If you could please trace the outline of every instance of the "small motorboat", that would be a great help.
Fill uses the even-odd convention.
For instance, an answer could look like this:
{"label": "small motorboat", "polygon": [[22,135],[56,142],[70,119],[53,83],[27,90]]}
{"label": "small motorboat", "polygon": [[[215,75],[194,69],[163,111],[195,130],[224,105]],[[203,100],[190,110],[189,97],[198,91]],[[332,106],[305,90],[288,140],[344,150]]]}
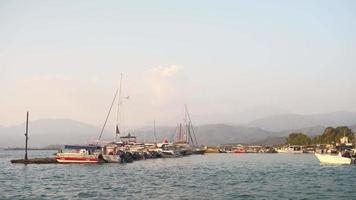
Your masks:
{"label": "small motorboat", "polygon": [[341,154],[341,153],[337,155],[327,154],[322,154],[316,153],[313,155],[315,155],[320,162],[320,163],[327,164],[351,164],[353,163],[353,159],[350,157],[343,157]]}

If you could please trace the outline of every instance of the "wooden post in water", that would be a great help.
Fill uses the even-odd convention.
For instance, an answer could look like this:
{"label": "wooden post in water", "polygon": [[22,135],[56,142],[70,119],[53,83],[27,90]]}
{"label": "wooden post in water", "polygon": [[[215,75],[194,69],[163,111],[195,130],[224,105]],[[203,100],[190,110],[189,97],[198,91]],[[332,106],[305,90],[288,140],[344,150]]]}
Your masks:
{"label": "wooden post in water", "polygon": [[27,154],[28,148],[28,126],[29,112],[27,111],[26,125],[26,129],[25,136],[26,137],[25,142],[25,160],[27,163],[28,159],[28,152]]}

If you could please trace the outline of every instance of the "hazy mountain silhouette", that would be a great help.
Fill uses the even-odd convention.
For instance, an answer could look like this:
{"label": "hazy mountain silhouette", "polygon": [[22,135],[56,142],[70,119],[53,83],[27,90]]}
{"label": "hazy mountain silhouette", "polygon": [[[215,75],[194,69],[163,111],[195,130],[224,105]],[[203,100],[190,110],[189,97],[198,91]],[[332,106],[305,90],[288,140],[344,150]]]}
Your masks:
{"label": "hazy mountain silhouette", "polygon": [[[292,132],[302,132],[311,136],[323,133],[324,129],[328,126],[334,126],[349,125],[350,129],[356,130],[356,113],[346,112],[335,112],[335,113],[316,115],[281,115],[268,117],[251,122],[246,125],[210,124],[195,126],[195,133],[200,144],[209,145],[213,145],[231,143],[237,143],[274,144],[280,142]],[[43,147],[52,144],[86,144],[96,142],[100,133],[100,128],[92,125],[68,119],[41,119],[30,122],[29,127],[30,131],[29,136],[30,137],[29,144],[30,147]],[[0,147],[22,147],[24,144],[25,123],[19,125],[5,127],[0,125]],[[139,141],[154,142],[153,126],[140,127],[142,128],[128,129],[124,134],[130,133],[138,136]],[[157,142],[160,142],[166,138],[171,141],[173,140],[176,127],[170,126],[157,126],[156,131]],[[114,137],[110,130],[106,130],[103,135],[103,140],[112,141]]]}
{"label": "hazy mountain silhouette", "polygon": [[[76,121],[67,119],[42,119],[40,120],[30,121],[29,132],[29,147],[43,147],[52,144],[83,144],[92,143],[97,140],[100,132],[99,128],[91,125]],[[238,126],[234,126],[223,124],[212,124],[212,125],[195,126],[195,133],[198,139],[199,144],[212,145],[231,143],[245,143],[264,138],[271,135],[275,135],[276,133],[265,131],[259,128],[255,128]],[[25,123],[20,125],[0,128],[0,146],[5,147],[22,147],[24,144]],[[140,142],[154,142],[154,138],[153,127],[143,127],[126,131],[125,134],[130,133],[137,136]],[[160,126],[156,128],[156,133],[157,141],[160,142],[166,138],[171,141],[174,139],[175,131],[176,127]],[[113,140],[113,134],[107,131],[103,135],[104,140]]]}
{"label": "hazy mountain silhouette", "polygon": [[[88,143],[93,141],[97,139],[100,133],[100,129],[94,126],[77,121],[72,120],[68,119],[39,119],[41,120],[30,121],[29,126],[29,147],[42,147],[46,146],[50,144],[64,144],[68,143],[73,144]],[[5,147],[16,147],[23,146],[24,142],[25,124],[23,123],[17,126],[1,127],[0,130],[0,146]]]}
{"label": "hazy mountain silhouette", "polygon": [[342,125],[348,126],[356,124],[356,113],[352,112],[341,111],[337,112],[322,114],[308,115],[286,114],[280,115],[276,115],[260,119],[258,119],[246,124],[246,126],[253,127],[258,127],[269,131],[280,132],[286,130],[297,130],[302,129],[306,127],[316,127],[321,126],[325,127],[330,126],[344,126]]}

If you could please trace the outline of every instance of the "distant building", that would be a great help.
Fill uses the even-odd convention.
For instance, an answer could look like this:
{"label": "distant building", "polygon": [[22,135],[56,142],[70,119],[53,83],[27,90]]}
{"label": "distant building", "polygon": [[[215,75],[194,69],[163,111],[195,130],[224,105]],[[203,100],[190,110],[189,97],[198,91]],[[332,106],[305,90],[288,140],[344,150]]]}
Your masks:
{"label": "distant building", "polygon": [[345,136],[341,138],[340,137],[340,142],[341,144],[345,144],[349,143],[348,139],[349,138]]}

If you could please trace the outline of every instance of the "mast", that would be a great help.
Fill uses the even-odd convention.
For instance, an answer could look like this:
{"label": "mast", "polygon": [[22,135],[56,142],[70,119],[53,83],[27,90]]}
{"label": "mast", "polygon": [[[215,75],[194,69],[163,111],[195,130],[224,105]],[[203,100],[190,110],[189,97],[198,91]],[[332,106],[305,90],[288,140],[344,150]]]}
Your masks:
{"label": "mast", "polygon": [[184,124],[184,128],[185,140],[188,144],[189,142],[189,130],[188,123],[187,110],[187,106],[185,103],[185,109]]}
{"label": "mast", "polygon": [[123,74],[121,73],[120,83],[119,90],[119,97],[117,102],[116,115],[115,133],[115,141],[117,141],[118,137],[119,133],[120,135],[119,124],[119,117],[120,105],[122,102],[122,84]]}
{"label": "mast", "polygon": [[154,135],[155,145],[157,145],[157,139],[156,132],[155,119],[154,122]]}
{"label": "mast", "polygon": [[188,142],[190,138],[190,140],[192,145],[194,146],[198,146],[198,144],[194,130],[194,128],[191,121],[190,115],[187,108],[187,105],[185,105],[185,110],[187,125],[188,133],[189,135]]}
{"label": "mast", "polygon": [[25,143],[25,161],[29,160],[28,159],[28,123],[29,115],[29,111],[27,111],[26,123],[26,127],[25,138],[26,136]]}
{"label": "mast", "polygon": [[179,124],[178,127],[179,125],[178,130],[178,140],[179,142],[183,141],[182,136],[182,125],[180,122]]}

